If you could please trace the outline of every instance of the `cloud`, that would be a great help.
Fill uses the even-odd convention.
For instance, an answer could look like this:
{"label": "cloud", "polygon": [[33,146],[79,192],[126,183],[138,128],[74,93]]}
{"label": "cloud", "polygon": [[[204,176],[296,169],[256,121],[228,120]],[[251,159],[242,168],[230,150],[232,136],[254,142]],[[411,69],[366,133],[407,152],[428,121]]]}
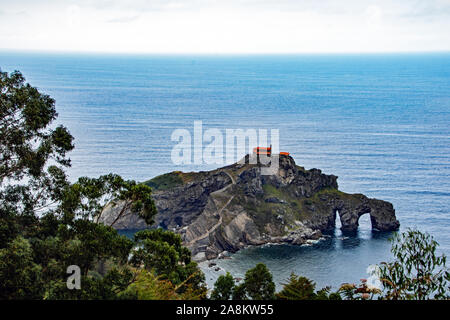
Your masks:
{"label": "cloud", "polygon": [[130,16],[116,17],[111,19],[105,20],[109,23],[127,23],[132,22],[140,18],[140,15],[132,15],[134,16]]}
{"label": "cloud", "polygon": [[450,1],[445,0],[443,1],[419,1],[415,2],[415,5],[409,7],[404,13],[400,14],[400,16],[407,18],[415,19],[420,18],[428,19],[445,18],[450,19]]}
{"label": "cloud", "polygon": [[[444,50],[450,50],[450,0],[413,1],[409,0],[319,0],[230,0],[226,1],[210,0],[73,0],[66,1],[52,0],[22,0],[10,1],[0,0],[3,15],[0,21],[0,48],[19,49],[123,52],[176,53],[286,53],[309,52],[368,52],[401,51]],[[14,15],[25,10],[27,15]]]}
{"label": "cloud", "polygon": [[75,5],[71,5],[67,7],[66,12],[67,19],[66,22],[70,29],[71,28],[79,28],[81,23],[81,10],[79,6]]}
{"label": "cloud", "polygon": [[371,5],[366,8],[365,14],[367,19],[366,22],[369,26],[370,27],[374,28],[378,28],[380,26],[382,18],[382,11],[379,6],[373,5]]}

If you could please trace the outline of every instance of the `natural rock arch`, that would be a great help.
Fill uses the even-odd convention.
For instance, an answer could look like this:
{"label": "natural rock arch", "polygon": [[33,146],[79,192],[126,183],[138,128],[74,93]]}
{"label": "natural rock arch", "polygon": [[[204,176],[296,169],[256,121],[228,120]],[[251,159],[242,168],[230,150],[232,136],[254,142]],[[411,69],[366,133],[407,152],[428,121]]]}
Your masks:
{"label": "natural rock arch", "polygon": [[333,221],[336,221],[337,215],[339,215],[342,231],[353,232],[358,229],[360,217],[365,214],[369,214],[372,227],[373,230],[384,231],[389,231],[397,229],[399,227],[399,223],[396,218],[394,209],[391,203],[381,200],[368,198],[361,194],[354,194],[352,198],[348,199],[344,196],[335,196],[331,199],[329,199],[332,203]]}

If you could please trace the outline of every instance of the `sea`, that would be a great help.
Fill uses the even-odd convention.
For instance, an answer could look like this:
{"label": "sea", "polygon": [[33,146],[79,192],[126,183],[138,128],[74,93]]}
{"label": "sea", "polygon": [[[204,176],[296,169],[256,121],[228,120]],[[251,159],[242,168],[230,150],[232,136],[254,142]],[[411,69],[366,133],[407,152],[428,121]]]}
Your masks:
{"label": "sea", "polygon": [[[174,130],[180,129],[190,133],[194,142],[194,122],[200,120],[204,131],[216,128],[225,135],[227,129],[255,129],[278,130],[280,151],[289,152],[297,164],[306,168],[320,168],[324,173],[337,175],[340,191],[358,193],[392,202],[401,225],[400,231],[413,228],[430,233],[439,243],[439,254],[450,255],[450,53],[377,54],[239,55],[130,55],[0,51],[0,69],[7,72],[21,71],[29,83],[55,99],[59,116],[55,123],[65,125],[75,138],[75,149],[70,155],[72,166],[68,171],[72,182],[82,175],[94,177],[112,172],[137,181],[143,181],[164,173],[176,170],[189,171],[209,170],[222,165],[197,161],[175,164],[171,153],[179,141],[173,139]],[[237,277],[243,278],[246,270],[261,262],[268,266],[279,289],[292,272],[313,279],[319,288],[327,286],[337,289],[340,284],[366,278],[368,266],[392,259],[390,238],[393,234],[372,232],[368,215],[360,217],[360,226],[357,235],[343,235],[337,226],[334,234],[320,241],[303,246],[273,245],[246,248],[225,259],[212,261],[218,265],[210,267],[209,262],[201,263],[208,285],[212,285],[217,277],[227,271]]]}

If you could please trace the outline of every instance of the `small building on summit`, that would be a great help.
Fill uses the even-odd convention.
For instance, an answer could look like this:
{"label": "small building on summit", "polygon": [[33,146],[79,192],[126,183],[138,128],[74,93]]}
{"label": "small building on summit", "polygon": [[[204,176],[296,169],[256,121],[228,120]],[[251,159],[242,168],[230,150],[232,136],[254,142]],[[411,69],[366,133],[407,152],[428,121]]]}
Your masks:
{"label": "small building on summit", "polygon": [[255,147],[253,150],[253,154],[256,155],[262,155],[271,156],[271,147]]}
{"label": "small building on summit", "polygon": [[[253,148],[253,155],[259,156],[260,155],[264,155],[270,157],[272,154],[272,145],[269,146],[271,147],[257,147]],[[280,152],[279,155],[289,156],[291,154],[288,152]]]}

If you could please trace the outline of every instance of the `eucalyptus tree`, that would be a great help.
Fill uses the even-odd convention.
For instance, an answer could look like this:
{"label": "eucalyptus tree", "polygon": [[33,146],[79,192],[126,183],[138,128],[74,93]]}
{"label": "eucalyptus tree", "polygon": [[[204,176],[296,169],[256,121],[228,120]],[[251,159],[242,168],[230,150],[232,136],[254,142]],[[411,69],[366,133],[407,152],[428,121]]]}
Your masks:
{"label": "eucalyptus tree", "polygon": [[[83,298],[114,298],[133,281],[133,274],[128,264],[128,257],[134,244],[132,240],[120,235],[112,227],[97,223],[105,204],[121,202],[125,210],[140,215],[150,225],[156,213],[156,208],[151,197],[151,188],[133,181],[126,181],[117,175],[111,174],[95,178],[81,177],[74,183],[70,183],[65,171],[72,163],[67,155],[74,147],[74,138],[65,126],[53,124],[57,117],[54,99],[28,84],[20,72],[16,71],[10,74],[0,71],[0,299]],[[68,265],[77,265],[82,269],[82,290],[68,290],[65,285]],[[108,268],[99,271],[99,263],[107,261]]]}

